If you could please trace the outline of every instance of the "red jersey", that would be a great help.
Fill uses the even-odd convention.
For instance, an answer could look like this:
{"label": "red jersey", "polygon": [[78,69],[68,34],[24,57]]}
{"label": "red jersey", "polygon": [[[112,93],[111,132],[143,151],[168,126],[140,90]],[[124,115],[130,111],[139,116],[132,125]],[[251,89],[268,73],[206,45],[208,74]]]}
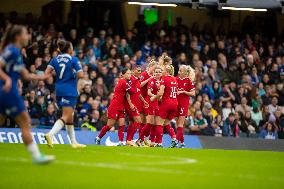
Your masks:
{"label": "red jersey", "polygon": [[[144,71],[141,73],[140,82],[142,82],[150,78],[151,77],[148,73],[147,71]],[[141,93],[144,99],[145,98],[147,97],[147,84],[146,84],[142,87],[141,88]]]}
{"label": "red jersey", "polygon": [[140,80],[140,79],[134,76],[131,76],[131,77],[128,83],[129,83],[130,87],[131,87],[129,91],[128,92],[130,96],[131,101],[136,107],[140,105],[141,101],[139,97],[141,93]]}
{"label": "red jersey", "polygon": [[164,93],[162,97],[162,102],[168,101],[169,100],[177,102],[177,82],[175,77],[171,76],[163,76],[161,80],[161,85],[160,83],[161,87],[163,85],[165,86]]}
{"label": "red jersey", "polygon": [[125,103],[126,97],[125,99],[126,93],[131,88],[129,84],[125,79],[121,78],[120,78],[117,83],[114,89],[114,96],[110,103],[109,109],[111,107],[117,110],[124,110],[125,108]]}
{"label": "red jersey", "polygon": [[[148,82],[147,86],[147,90],[149,90],[150,89],[152,94],[156,95],[159,89],[159,85],[157,80],[155,78],[151,78]],[[157,99],[153,101],[150,100],[151,97],[148,95],[147,94],[146,101],[150,104],[148,105],[152,108],[157,108],[158,106],[158,99]]]}
{"label": "red jersey", "polygon": [[[176,79],[178,86],[178,91],[185,91],[189,92],[194,89],[195,89],[195,86],[194,85],[189,78],[187,78],[181,79],[180,77],[176,77]],[[178,104],[179,104],[187,106],[189,105],[189,96],[185,94],[181,94],[177,95]]]}

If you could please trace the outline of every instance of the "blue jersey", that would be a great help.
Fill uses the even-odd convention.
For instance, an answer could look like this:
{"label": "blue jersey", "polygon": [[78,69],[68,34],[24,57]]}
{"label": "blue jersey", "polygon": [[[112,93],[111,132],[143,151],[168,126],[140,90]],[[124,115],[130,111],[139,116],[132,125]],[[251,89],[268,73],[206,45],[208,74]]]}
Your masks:
{"label": "blue jersey", "polygon": [[[17,82],[21,75],[21,72],[23,68],[25,68],[20,50],[15,46],[11,44],[10,43],[3,51],[3,52],[0,57],[0,62],[1,60],[4,64],[4,69],[3,69],[7,75],[11,78],[12,82],[12,91],[14,92],[18,92],[17,87]],[[5,81],[0,81],[0,87],[1,89]]]}
{"label": "blue jersey", "polygon": [[17,86],[17,82],[21,75],[21,71],[25,68],[20,50],[15,46],[11,44],[10,43],[3,51],[3,52],[0,57],[0,61],[4,63],[4,70],[7,75],[11,78],[12,82],[12,86],[11,90],[7,93],[5,93],[2,89],[4,82],[5,81],[0,80],[0,114],[5,114],[14,118],[21,113],[26,110],[22,96],[19,94]]}
{"label": "blue jersey", "polygon": [[81,66],[78,59],[75,57],[73,57],[68,54],[61,54],[51,60],[48,66],[54,70],[55,70],[56,74],[55,88],[57,97],[58,96],[71,97],[76,97],[78,96],[77,85],[77,79],[76,74],[82,70]]}

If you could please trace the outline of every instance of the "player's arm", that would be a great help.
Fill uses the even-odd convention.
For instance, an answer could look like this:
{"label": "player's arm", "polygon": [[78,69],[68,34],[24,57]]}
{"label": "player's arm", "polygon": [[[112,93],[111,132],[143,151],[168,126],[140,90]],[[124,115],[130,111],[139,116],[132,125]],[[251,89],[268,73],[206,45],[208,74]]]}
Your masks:
{"label": "player's arm", "polygon": [[3,61],[0,60],[0,80],[3,80],[5,83],[2,89],[6,92],[9,92],[12,86],[12,81],[10,77],[4,72],[2,68],[3,68],[4,64]]}
{"label": "player's arm", "polygon": [[139,98],[143,103],[146,108],[150,107],[149,106],[149,105],[145,100],[141,94],[140,93]]}
{"label": "player's arm", "polygon": [[28,81],[35,80],[47,80],[45,79],[49,78],[50,75],[49,74],[45,74],[37,75],[39,74],[29,73],[29,71],[25,68],[23,68],[21,72],[21,77],[22,75],[23,79]]}
{"label": "player's arm", "polygon": [[75,69],[77,78],[80,79],[82,79],[84,77],[84,73],[83,72],[82,67],[78,59],[74,57],[73,58],[72,60],[73,64],[73,68]]}
{"label": "player's arm", "polygon": [[177,94],[184,94],[188,96],[193,96],[194,98],[195,94],[195,89],[193,89],[189,91],[178,91]]}
{"label": "player's arm", "polygon": [[159,99],[163,96],[165,88],[165,86],[163,85],[161,85],[159,90],[157,94],[158,95],[156,95],[150,98],[152,99],[149,100],[153,101],[157,99]]}
{"label": "player's arm", "polygon": [[156,96],[152,93],[152,89],[150,88],[149,88],[148,87],[147,94],[151,97]]}
{"label": "player's arm", "polygon": [[130,95],[127,91],[126,93],[126,98],[129,105],[132,111],[135,111],[135,107],[132,102],[130,98]]}
{"label": "player's arm", "polygon": [[140,87],[144,87],[152,77],[149,78],[145,80],[146,81],[141,82]]}
{"label": "player's arm", "polygon": [[84,76],[83,70],[81,70],[77,72],[77,77],[78,79],[82,79]]}

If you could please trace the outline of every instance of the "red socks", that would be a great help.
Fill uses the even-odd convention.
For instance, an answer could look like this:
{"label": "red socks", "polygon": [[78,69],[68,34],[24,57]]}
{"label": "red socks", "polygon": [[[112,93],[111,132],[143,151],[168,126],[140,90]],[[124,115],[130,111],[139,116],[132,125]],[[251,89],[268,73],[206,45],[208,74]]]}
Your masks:
{"label": "red socks", "polygon": [[176,137],[175,133],[173,128],[172,128],[169,124],[165,126],[165,128],[168,133],[172,139],[175,139]]}
{"label": "red socks", "polygon": [[118,137],[120,142],[122,142],[124,138],[124,132],[125,126],[123,125],[124,126],[119,126],[118,133]]}
{"label": "red socks", "polygon": [[97,136],[101,139],[106,133],[106,132],[110,130],[110,127],[107,125],[105,125],[101,130],[99,135]]}
{"label": "red socks", "polygon": [[143,142],[144,141],[144,137],[149,135],[146,135],[150,132],[152,125],[150,124],[146,124],[142,129],[140,133],[139,134],[139,140],[140,138]]}
{"label": "red socks", "polygon": [[135,136],[136,131],[140,125],[140,123],[138,123],[134,122],[133,124],[128,127],[127,134],[127,141],[129,141],[133,140],[134,134]]}
{"label": "red socks", "polygon": [[163,126],[161,125],[157,125],[156,128],[156,138],[155,142],[158,143],[162,143],[163,131]]}
{"label": "red socks", "polygon": [[155,142],[156,134],[156,126],[154,125],[152,125],[150,131],[150,135],[149,140],[154,143]]}
{"label": "red socks", "polygon": [[146,125],[147,124],[140,123],[138,126],[138,130],[139,136],[140,134],[142,131],[142,130]]}
{"label": "red socks", "polygon": [[133,124],[129,124],[131,125],[128,125],[127,132],[126,141],[131,141],[132,139],[131,138],[131,134],[133,131]]}
{"label": "red socks", "polygon": [[183,131],[183,127],[178,127],[177,130],[177,140],[182,143],[184,143],[184,138]]}

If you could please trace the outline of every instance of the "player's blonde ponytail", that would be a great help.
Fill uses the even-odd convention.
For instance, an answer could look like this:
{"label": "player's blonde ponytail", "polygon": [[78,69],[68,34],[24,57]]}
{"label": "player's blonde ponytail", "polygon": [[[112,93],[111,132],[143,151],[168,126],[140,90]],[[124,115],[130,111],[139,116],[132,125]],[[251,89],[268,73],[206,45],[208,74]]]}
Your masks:
{"label": "player's blonde ponytail", "polygon": [[196,77],[195,70],[189,65],[188,64],[187,69],[189,79],[193,82],[195,81],[195,75]]}

